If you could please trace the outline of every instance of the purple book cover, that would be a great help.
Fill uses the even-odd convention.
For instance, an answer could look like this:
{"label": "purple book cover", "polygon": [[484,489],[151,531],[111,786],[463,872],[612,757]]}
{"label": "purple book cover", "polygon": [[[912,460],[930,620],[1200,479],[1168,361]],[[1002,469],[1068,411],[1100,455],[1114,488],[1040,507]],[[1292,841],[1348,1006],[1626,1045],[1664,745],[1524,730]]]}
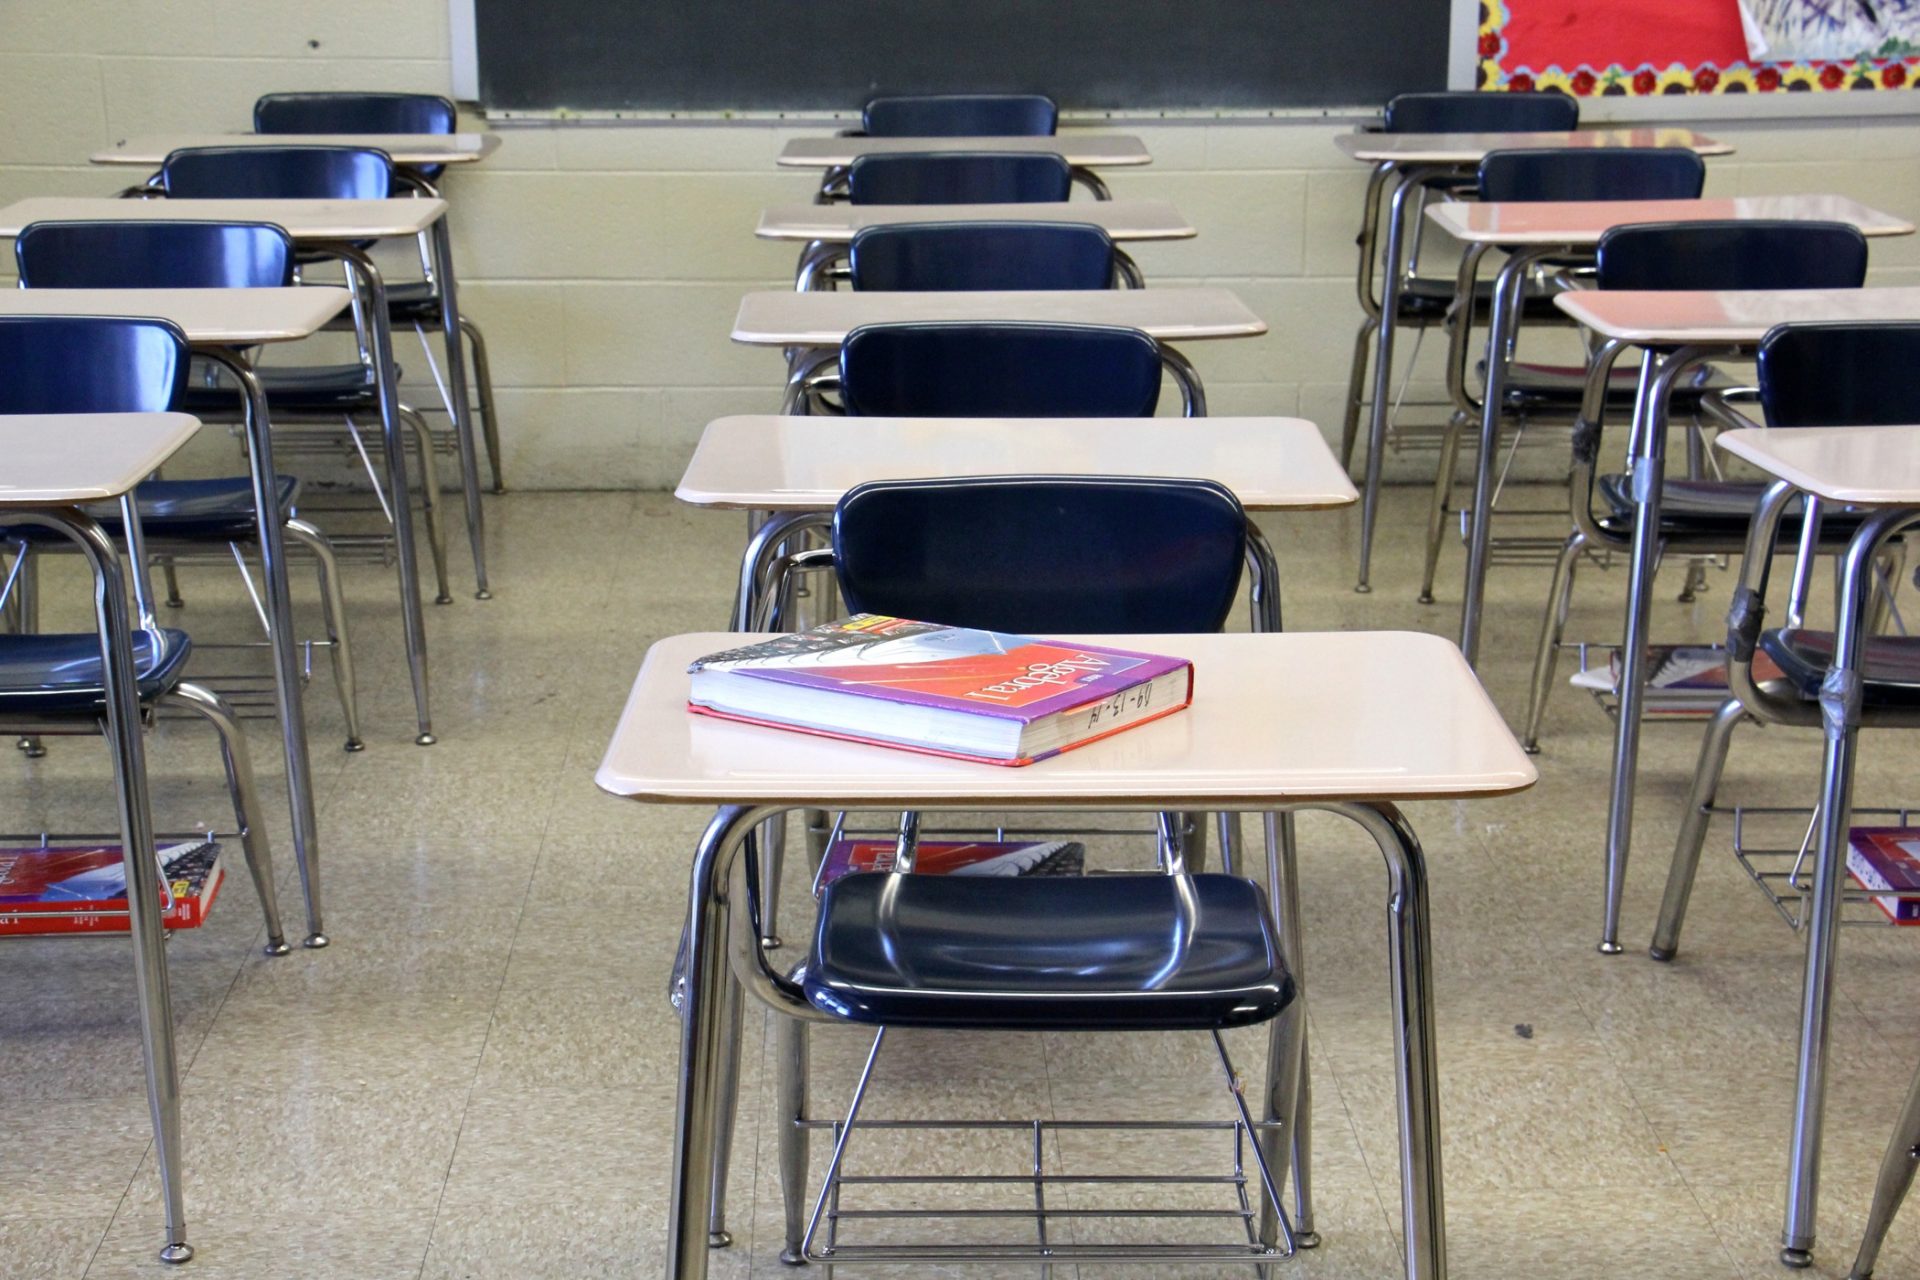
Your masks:
{"label": "purple book cover", "polygon": [[704,657],[690,666],[690,672],[716,671],[897,702],[1031,723],[1053,714],[1119,694],[1190,665],[1183,659],[861,614],[806,632]]}

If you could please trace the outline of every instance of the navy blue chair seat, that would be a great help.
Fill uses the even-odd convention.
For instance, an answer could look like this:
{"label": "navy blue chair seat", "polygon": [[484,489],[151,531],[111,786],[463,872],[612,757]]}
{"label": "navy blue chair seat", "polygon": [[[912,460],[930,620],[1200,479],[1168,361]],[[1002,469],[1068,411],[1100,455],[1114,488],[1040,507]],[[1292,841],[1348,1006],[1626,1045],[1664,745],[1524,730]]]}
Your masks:
{"label": "navy blue chair seat", "polygon": [[[148,538],[252,540],[258,533],[250,478],[241,476],[203,479],[145,481],[136,488],[135,495],[142,530]],[[63,542],[65,537],[36,525],[0,526],[0,541],[43,543]],[[88,505],[86,513],[117,539],[123,533],[118,503]],[[301,485],[295,476],[276,476],[279,504],[290,516]]]}
{"label": "navy blue chair seat", "polygon": [[[1890,635],[1867,637],[1863,651],[1863,704],[1869,708],[1920,708],[1920,638]],[[1762,632],[1758,647],[1780,667],[1788,681],[1803,700],[1814,701],[1819,697],[1821,685],[1832,664],[1834,635],[1830,632],[1800,629],[1779,629]]]}
{"label": "navy blue chair seat", "polygon": [[[1669,477],[1662,490],[1662,529],[1674,533],[1721,534],[1735,540],[1742,538],[1751,523],[1755,506],[1767,484],[1763,482],[1700,480]],[[1600,518],[1604,526],[1616,529],[1630,537],[1635,508],[1631,498],[1631,477],[1615,472],[1597,477],[1596,492],[1605,506]],[[1829,506],[1822,519],[1820,533],[1823,545],[1844,545],[1858,523],[1858,516],[1850,511]],[[1783,536],[1797,537],[1800,524],[1801,502],[1794,499],[1782,524]]]}
{"label": "navy blue chair seat", "polygon": [[[378,383],[373,369],[357,362],[308,366],[264,366],[255,372],[274,412],[341,413],[378,411]],[[210,417],[233,415],[241,405],[237,388],[230,386],[207,386],[195,380],[186,386],[179,403],[179,411]]]}
{"label": "navy blue chair seat", "polygon": [[844,877],[826,888],[802,985],[815,1007],[849,1021],[881,1025],[1014,1030],[1212,1030],[1258,1023],[1273,1018],[1294,999],[1295,989],[1273,935],[1262,890],[1250,881],[1215,873],[1181,877],[1157,874],[1021,879],[867,874]]}
{"label": "navy blue chair seat", "polygon": [[[0,713],[31,716],[83,716],[105,709],[100,640],[94,633],[0,635]],[[181,681],[192,646],[186,632],[168,629],[133,632],[137,693],[144,706],[171,690]]]}

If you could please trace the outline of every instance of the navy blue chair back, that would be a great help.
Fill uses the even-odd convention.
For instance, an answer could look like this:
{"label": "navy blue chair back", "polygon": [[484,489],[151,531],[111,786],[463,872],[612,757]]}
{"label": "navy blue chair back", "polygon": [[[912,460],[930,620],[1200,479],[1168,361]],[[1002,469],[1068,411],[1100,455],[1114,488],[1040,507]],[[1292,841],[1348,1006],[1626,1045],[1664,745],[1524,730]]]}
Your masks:
{"label": "navy blue chair back", "polygon": [[39,414],[157,412],[170,410],[185,385],[189,360],[188,344],[183,332],[169,320],[86,316],[0,316],[0,414]]}
{"label": "navy blue chair back", "polygon": [[1397,94],[1385,108],[1385,131],[1401,133],[1512,132],[1568,132],[1578,127],[1579,107],[1572,96],[1551,92],[1530,93],[1454,91]]}
{"label": "navy blue chair back", "polygon": [[1246,549],[1246,517],[1233,493],[1212,481],[1158,478],[1033,476],[887,481],[860,485],[843,496],[835,511],[832,539],[841,590],[850,609],[952,625],[1046,636],[1062,633],[1202,633],[1220,630],[1234,604]]}
{"label": "navy blue chair back", "polygon": [[927,204],[1063,202],[1069,198],[1072,172],[1064,159],[1057,154],[967,153],[906,153],[860,156],[849,169],[848,190],[850,203],[894,205]]}
{"label": "navy blue chair back", "polygon": [[256,101],[253,114],[254,131],[264,134],[443,134],[455,131],[456,108],[446,97],[427,94],[365,92],[298,92],[265,95]]}
{"label": "navy blue chair back", "polygon": [[79,221],[34,223],[24,228],[14,244],[20,282],[28,288],[230,288],[279,287],[292,284],[294,246],[284,230],[271,224],[180,221]]}
{"label": "navy blue chair back", "polygon": [[1545,148],[1496,151],[1485,156],[1478,170],[1479,197],[1485,201],[1583,201],[1695,199],[1701,196],[1706,174],[1705,163],[1697,153],[1681,148]]}
{"label": "navy blue chair back", "polygon": [[1103,228],[1092,224],[1019,222],[886,224],[864,228],[853,236],[850,255],[851,283],[855,290],[902,291],[1031,290],[1086,290],[1110,288],[1114,282],[1115,254],[1112,240]]}
{"label": "navy blue chair back", "polygon": [[1639,224],[1615,227],[1603,234],[1597,246],[1598,286],[1604,289],[1647,290],[1768,290],[1860,287],[1865,282],[1867,243],[1857,227],[1840,223],[1756,220]]}
{"label": "navy blue chair back", "polygon": [[1038,95],[921,95],[879,97],[868,101],[863,113],[863,131],[870,136],[949,137],[956,136],[1047,136],[1056,133],[1058,109],[1051,99]]}
{"label": "navy blue chair back", "polygon": [[1831,322],[1782,324],[1769,331],[1758,349],[1760,398],[1768,425],[1782,427],[1900,425],[1920,422],[1920,323],[1892,322]]}
{"label": "navy blue chair back", "polygon": [[284,147],[250,146],[181,149],[168,156],[161,170],[161,184],[167,195],[180,198],[333,199],[388,198],[392,193],[392,163],[384,152],[366,148],[289,145]]}
{"label": "navy blue chair back", "polygon": [[848,414],[867,416],[967,417],[1146,417],[1155,413],[1162,373],[1160,350],[1153,337],[1137,330],[1108,326],[1025,323],[938,322],[867,325],[852,330],[841,347],[839,391]]}

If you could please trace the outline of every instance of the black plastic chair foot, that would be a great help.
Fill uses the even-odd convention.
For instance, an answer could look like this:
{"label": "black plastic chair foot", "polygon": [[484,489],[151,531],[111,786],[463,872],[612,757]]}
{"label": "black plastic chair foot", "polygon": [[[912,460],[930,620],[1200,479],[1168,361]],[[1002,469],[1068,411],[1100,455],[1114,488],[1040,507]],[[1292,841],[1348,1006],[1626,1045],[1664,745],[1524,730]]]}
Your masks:
{"label": "black plastic chair foot", "polygon": [[1616,941],[1604,940],[1597,944],[1596,950],[1602,955],[1617,955],[1623,953],[1624,947]]}
{"label": "black plastic chair foot", "polygon": [[709,1234],[708,1243],[710,1249],[720,1249],[729,1247],[733,1241],[730,1233],[725,1231],[716,1231]]}
{"label": "black plastic chair foot", "polygon": [[1677,948],[1665,948],[1650,946],[1647,953],[1653,960],[1664,963],[1671,962],[1677,953]]}

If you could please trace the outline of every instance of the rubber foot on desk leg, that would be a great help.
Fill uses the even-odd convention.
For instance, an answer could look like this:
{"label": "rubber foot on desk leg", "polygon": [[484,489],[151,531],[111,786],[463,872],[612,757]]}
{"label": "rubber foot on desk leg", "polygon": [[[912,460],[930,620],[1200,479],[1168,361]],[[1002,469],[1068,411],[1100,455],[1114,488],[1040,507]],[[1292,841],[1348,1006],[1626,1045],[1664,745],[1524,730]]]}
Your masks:
{"label": "rubber foot on desk leg", "polygon": [[1779,1251],[1779,1260],[1783,1265],[1793,1269],[1808,1269],[1812,1264],[1812,1258],[1810,1250],[1784,1247]]}
{"label": "rubber foot on desk leg", "polygon": [[178,1265],[190,1261],[194,1255],[193,1247],[185,1242],[170,1244],[162,1249],[159,1254],[159,1260],[164,1263]]}
{"label": "rubber foot on desk leg", "polygon": [[355,738],[347,740],[344,746],[344,750],[349,753],[357,753],[365,750],[365,744],[363,740]]}
{"label": "rubber foot on desk leg", "polygon": [[1538,755],[1542,753],[1542,749],[1538,741],[1523,744],[1523,753],[1530,755]]}
{"label": "rubber foot on desk leg", "polygon": [[808,1265],[808,1261],[801,1253],[791,1250],[783,1249],[779,1255],[779,1260],[784,1266],[797,1267]]}
{"label": "rubber foot on desk leg", "polygon": [[290,954],[290,947],[283,937],[276,937],[268,940],[264,947],[264,954],[270,957]]}
{"label": "rubber foot on desk leg", "polygon": [[452,595],[442,594],[435,598],[434,603],[441,606],[450,605],[454,602]]}
{"label": "rubber foot on desk leg", "polygon": [[1366,583],[1357,583],[1354,589],[1355,593],[1360,594],[1370,594],[1372,589],[1370,585]]}
{"label": "rubber foot on desk leg", "polygon": [[436,744],[437,740],[436,736],[430,731],[423,731],[415,738],[415,744],[421,746],[430,746]]}
{"label": "rubber foot on desk leg", "polygon": [[496,495],[505,494],[508,490],[503,486],[495,486],[488,492],[490,492]]}
{"label": "rubber foot on desk leg", "polygon": [[710,1249],[719,1249],[729,1247],[732,1242],[731,1233],[724,1231],[709,1232],[708,1244]]}
{"label": "rubber foot on desk leg", "polygon": [[303,940],[303,946],[308,949],[315,950],[326,948],[330,943],[329,937],[323,933],[313,933]]}
{"label": "rubber foot on desk leg", "polygon": [[1604,940],[1597,944],[1596,949],[1601,955],[1617,955],[1623,953],[1624,947],[1616,941]]}
{"label": "rubber foot on desk leg", "polygon": [[1321,1240],[1319,1233],[1313,1231],[1297,1232],[1295,1236],[1296,1247],[1300,1249],[1311,1249],[1319,1247]]}
{"label": "rubber foot on desk leg", "polygon": [[16,745],[27,758],[34,759],[44,758],[47,753],[44,745],[31,738],[21,738]]}
{"label": "rubber foot on desk leg", "polygon": [[1671,962],[1676,954],[1676,950],[1649,946],[1648,953],[1653,960],[1664,963]]}
{"label": "rubber foot on desk leg", "polygon": [[771,935],[762,937],[761,942],[762,947],[769,950],[780,948],[783,944],[782,939],[777,935]]}
{"label": "rubber foot on desk leg", "polygon": [[487,589],[481,589],[475,592],[475,600],[486,601],[493,599],[491,591]]}
{"label": "rubber foot on desk leg", "polygon": [[1416,598],[1416,602],[1423,605],[1429,605],[1435,603],[1435,597],[1430,593],[1423,593]]}

